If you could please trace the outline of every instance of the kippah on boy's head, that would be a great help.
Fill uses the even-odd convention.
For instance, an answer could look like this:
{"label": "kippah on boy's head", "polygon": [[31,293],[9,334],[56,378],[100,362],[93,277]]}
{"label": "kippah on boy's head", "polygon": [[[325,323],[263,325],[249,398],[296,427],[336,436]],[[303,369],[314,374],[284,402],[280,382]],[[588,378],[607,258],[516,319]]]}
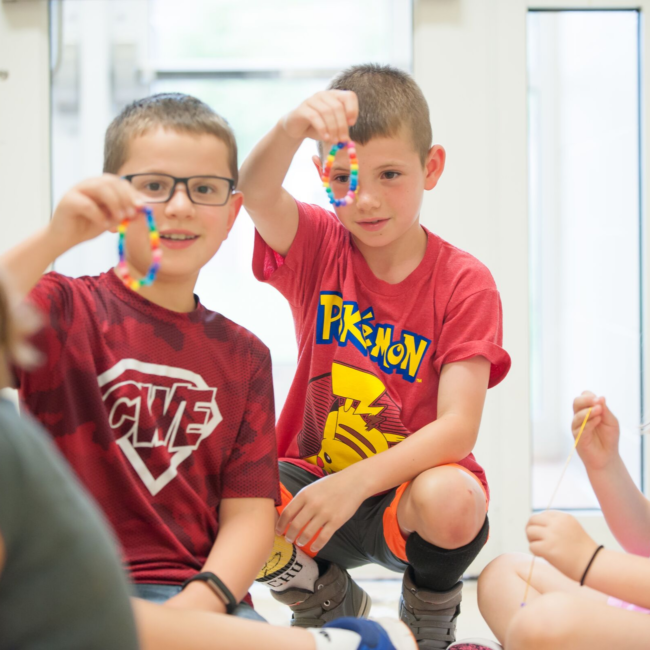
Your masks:
{"label": "kippah on boy's head", "polygon": [[134,138],[142,135],[156,127],[194,134],[210,134],[215,136],[225,144],[229,152],[228,161],[230,173],[236,184],[238,179],[237,152],[236,140],[228,122],[203,102],[196,98],[182,93],[161,93],[135,101],[124,108],[108,127],[105,138],[104,161],[104,172],[116,174],[128,157],[129,144]]}
{"label": "kippah on boy's head", "polygon": [[[357,122],[350,128],[350,136],[353,141],[363,144],[376,137],[395,137],[405,128],[423,164],[432,145],[432,135],[428,105],[420,88],[410,75],[393,67],[374,64],[364,64],[351,67],[337,75],[327,87],[332,90],[349,90],[355,92],[358,98],[359,112]],[[319,150],[323,159],[323,153],[323,144],[319,142]]]}

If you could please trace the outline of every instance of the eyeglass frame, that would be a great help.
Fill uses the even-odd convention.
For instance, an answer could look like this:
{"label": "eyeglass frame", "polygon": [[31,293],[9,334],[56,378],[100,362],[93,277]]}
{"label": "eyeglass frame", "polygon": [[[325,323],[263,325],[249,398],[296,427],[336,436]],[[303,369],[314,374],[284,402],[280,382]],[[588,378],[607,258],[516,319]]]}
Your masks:
{"label": "eyeglass frame", "polygon": [[[169,202],[174,195],[178,183],[185,185],[187,197],[193,204],[214,207],[221,207],[227,204],[229,199],[235,191],[235,182],[232,178],[209,175],[196,175],[189,177],[182,178],[173,176],[169,174],[153,172],[147,173],[140,173],[125,175],[120,178],[132,183],[133,178],[140,176],[161,176],[172,179],[173,183],[170,193],[167,199],[163,201],[153,200],[147,201],[147,203],[161,204]],[[208,178],[228,181],[229,185],[229,190],[226,200],[221,204],[197,202],[192,198],[188,182],[195,178]]]}

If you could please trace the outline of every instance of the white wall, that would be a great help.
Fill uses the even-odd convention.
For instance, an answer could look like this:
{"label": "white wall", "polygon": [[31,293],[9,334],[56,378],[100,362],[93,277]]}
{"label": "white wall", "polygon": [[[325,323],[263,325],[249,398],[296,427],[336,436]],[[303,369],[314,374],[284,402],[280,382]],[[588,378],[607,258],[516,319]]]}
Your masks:
{"label": "white wall", "polygon": [[490,542],[472,570],[476,571],[499,552],[525,549],[524,524],[530,510],[530,433],[529,414],[527,200],[525,3],[515,0],[415,0],[415,76],[430,104],[434,141],[447,148],[447,166],[439,184],[425,200],[422,221],[426,227],[484,262],[494,275],[504,306],[504,345],[514,361],[509,375],[500,386],[490,390],[475,456],[487,471],[492,494]]}
{"label": "white wall", "polygon": [[[2,200],[0,214],[0,255],[48,222],[50,215],[50,163],[49,50],[48,1],[36,0],[31,2],[0,4],[0,196]],[[14,391],[5,390],[5,396],[15,399]]]}
{"label": "white wall", "polygon": [[35,0],[28,2],[0,3],[0,194],[2,201],[0,212],[0,254],[49,221],[51,208],[50,202],[49,67],[48,6],[47,0]]}

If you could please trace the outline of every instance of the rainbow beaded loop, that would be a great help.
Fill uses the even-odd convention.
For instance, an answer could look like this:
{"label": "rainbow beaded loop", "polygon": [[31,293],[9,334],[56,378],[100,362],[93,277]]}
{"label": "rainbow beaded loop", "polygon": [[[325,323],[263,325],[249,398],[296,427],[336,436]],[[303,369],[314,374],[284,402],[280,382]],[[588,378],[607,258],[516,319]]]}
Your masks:
{"label": "rainbow beaded loop", "polygon": [[[339,207],[352,204],[355,200],[358,189],[358,161],[356,155],[355,143],[351,141],[346,142],[340,142],[332,147],[328,155],[322,175],[322,183],[328,195],[329,200],[332,205]],[[330,185],[330,174],[336,155],[338,151],[347,147],[350,163],[350,184],[346,196],[341,199],[335,198],[334,193]]]}
{"label": "rainbow beaded loop", "polygon": [[152,253],[152,263],[146,274],[143,278],[136,280],[129,275],[128,268],[125,257],[125,245],[126,231],[130,222],[125,218],[118,227],[118,248],[119,260],[117,270],[124,284],[132,290],[137,291],[143,286],[148,286],[153,283],[159,270],[162,253],[160,246],[160,237],[154,220],[152,210],[146,206],[142,208],[146,216]]}

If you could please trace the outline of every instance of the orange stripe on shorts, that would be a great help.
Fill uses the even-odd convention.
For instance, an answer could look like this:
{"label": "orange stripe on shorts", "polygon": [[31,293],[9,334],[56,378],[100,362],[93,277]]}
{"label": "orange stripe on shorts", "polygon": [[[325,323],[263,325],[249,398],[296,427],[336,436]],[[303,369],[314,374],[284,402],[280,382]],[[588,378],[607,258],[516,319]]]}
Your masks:
{"label": "orange stripe on shorts", "polygon": [[[411,481],[399,485],[390,506],[383,512],[383,528],[386,544],[394,555],[404,562],[408,562],[406,554],[406,537],[403,535],[398,522],[397,513],[399,504],[404,492]],[[476,475],[464,466],[454,463],[450,463],[441,467],[455,467],[462,470],[477,481],[481,488],[486,498],[486,513],[489,505],[489,499],[484,485]]]}

